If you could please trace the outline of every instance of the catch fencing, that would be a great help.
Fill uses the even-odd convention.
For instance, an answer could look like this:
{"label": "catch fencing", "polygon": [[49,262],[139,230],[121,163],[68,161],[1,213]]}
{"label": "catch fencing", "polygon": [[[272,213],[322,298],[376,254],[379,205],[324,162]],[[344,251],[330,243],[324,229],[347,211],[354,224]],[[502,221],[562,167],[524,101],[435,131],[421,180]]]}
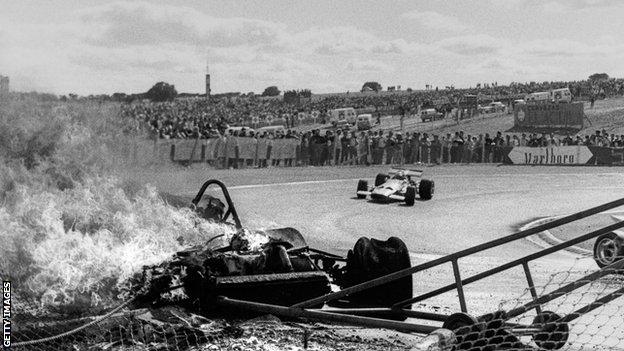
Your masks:
{"label": "catch fencing", "polygon": [[[249,321],[206,318],[195,313],[188,301],[178,300],[174,305],[145,307],[133,307],[134,299],[118,300],[117,305],[104,310],[94,307],[81,310],[45,309],[40,302],[16,293],[13,297],[13,308],[10,341],[12,350],[197,350],[284,349],[289,345],[304,348],[323,349],[347,342],[352,347],[364,347],[366,340],[333,339],[327,337],[327,330],[341,327],[315,324],[298,324],[280,321],[272,316]],[[435,350],[467,350],[480,351],[504,349],[526,349],[527,344],[543,350],[624,350],[624,306],[621,270],[616,269],[597,271],[587,269],[586,259],[578,258],[571,266],[545,278],[545,282],[532,285],[512,298],[497,299],[491,296],[491,313],[474,325],[452,328],[456,337],[453,343]],[[535,296],[551,295],[548,301],[543,301],[536,309]],[[583,279],[591,271],[591,278]],[[568,289],[571,284],[575,290]]]}

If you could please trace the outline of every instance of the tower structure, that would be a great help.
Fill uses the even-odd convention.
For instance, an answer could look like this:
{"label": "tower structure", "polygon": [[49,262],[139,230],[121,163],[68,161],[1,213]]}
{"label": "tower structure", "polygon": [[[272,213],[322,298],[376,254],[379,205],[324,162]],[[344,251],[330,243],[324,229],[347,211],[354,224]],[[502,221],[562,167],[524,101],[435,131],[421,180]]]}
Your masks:
{"label": "tower structure", "polygon": [[9,92],[9,77],[0,75],[0,95],[7,95]]}
{"label": "tower structure", "polygon": [[210,97],[211,92],[210,81],[210,76],[208,64],[206,66],[205,85],[205,89],[206,99],[209,99]]}

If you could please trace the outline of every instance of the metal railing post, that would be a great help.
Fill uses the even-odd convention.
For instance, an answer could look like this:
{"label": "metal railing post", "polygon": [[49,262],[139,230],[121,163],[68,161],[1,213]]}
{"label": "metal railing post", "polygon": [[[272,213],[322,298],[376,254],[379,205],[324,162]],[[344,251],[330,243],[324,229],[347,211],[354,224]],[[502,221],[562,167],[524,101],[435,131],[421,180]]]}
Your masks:
{"label": "metal railing post", "polygon": [[461,311],[467,313],[467,309],[463,287],[457,259],[456,259],[452,261],[454,277],[456,282],[456,287],[458,294],[460,305]]}
{"label": "metal railing post", "polygon": [[[531,275],[530,270],[528,263],[528,261],[526,261],[522,263],[522,264],[529,288],[529,289],[534,301],[535,301],[539,298],[538,297],[533,280]],[[535,308],[537,313],[541,315],[541,306],[540,304],[536,304]]]}

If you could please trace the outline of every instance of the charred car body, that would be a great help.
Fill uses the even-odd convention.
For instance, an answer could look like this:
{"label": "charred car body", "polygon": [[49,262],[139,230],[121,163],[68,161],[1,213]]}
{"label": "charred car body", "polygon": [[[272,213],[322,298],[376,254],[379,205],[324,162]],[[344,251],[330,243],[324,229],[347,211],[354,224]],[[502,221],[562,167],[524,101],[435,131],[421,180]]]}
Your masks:
{"label": "charred car body", "polygon": [[396,201],[405,202],[406,205],[410,206],[414,205],[417,193],[421,200],[428,200],[432,198],[435,190],[435,186],[434,181],[422,178],[423,170],[395,169],[390,170],[389,174],[378,174],[375,179],[374,187],[369,187],[367,180],[359,180],[356,193],[358,199],[363,199],[369,196],[373,200],[381,202],[387,202]]}
{"label": "charred car body", "polygon": [[[286,228],[252,231],[243,228],[224,184],[214,179],[204,184],[192,203],[192,207],[202,218],[224,224],[233,235],[219,235],[208,240],[204,244],[176,253],[172,259],[159,265],[145,268],[140,276],[136,277],[133,285],[150,287],[143,301],[166,304],[171,302],[170,290],[178,290],[178,295],[190,304],[200,308],[202,312],[209,312],[218,308],[215,302],[219,296],[276,305],[288,306],[332,292],[332,288],[346,288],[411,266],[407,247],[399,238],[392,237],[385,241],[361,237],[347,256],[343,257],[309,247],[300,232],[293,228]],[[360,293],[332,302],[331,307],[389,307],[394,303],[412,296],[412,280],[410,276],[370,290],[364,294]],[[220,186],[228,206],[217,198],[204,195],[206,188],[213,184]],[[228,222],[230,216],[234,222]]]}

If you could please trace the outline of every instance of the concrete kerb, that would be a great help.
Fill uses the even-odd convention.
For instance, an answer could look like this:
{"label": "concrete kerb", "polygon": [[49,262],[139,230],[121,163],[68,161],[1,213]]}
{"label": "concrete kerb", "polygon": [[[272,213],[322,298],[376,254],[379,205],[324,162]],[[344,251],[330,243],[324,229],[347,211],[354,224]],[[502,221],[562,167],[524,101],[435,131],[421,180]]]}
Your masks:
{"label": "concrete kerb", "polygon": [[448,329],[440,328],[427,335],[410,349],[412,351],[439,351],[448,350],[458,341],[454,332]]}
{"label": "concrete kerb", "polygon": [[[542,232],[538,233],[536,237],[526,237],[527,240],[543,248],[548,248],[564,242],[564,241],[556,237],[546,230]],[[578,257],[578,256],[593,257],[593,252],[575,245],[573,245],[560,252],[562,253]],[[522,226],[519,231],[522,231],[534,227],[565,217],[565,215],[558,216],[555,216],[538,219],[530,222]]]}

